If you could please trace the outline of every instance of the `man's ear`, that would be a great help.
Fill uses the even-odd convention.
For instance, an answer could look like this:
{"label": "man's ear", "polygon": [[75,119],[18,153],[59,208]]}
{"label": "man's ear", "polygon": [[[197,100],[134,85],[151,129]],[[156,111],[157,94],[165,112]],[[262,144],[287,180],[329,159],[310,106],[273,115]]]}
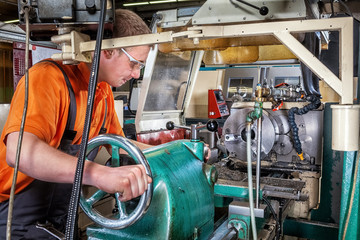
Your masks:
{"label": "man's ear", "polygon": [[103,50],[104,54],[107,59],[110,59],[114,54],[114,50]]}

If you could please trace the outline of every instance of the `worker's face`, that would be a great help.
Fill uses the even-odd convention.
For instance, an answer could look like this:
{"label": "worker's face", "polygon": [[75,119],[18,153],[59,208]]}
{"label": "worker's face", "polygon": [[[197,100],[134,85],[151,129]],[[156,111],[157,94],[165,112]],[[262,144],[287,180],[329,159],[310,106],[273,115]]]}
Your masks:
{"label": "worker's face", "polygon": [[140,73],[141,63],[145,63],[149,52],[150,48],[149,46],[136,46],[138,47],[124,48],[123,50],[119,49],[120,50],[103,51],[102,61],[100,62],[99,79],[100,81],[104,81],[113,87],[118,87],[122,85],[134,77],[136,79],[140,77]]}

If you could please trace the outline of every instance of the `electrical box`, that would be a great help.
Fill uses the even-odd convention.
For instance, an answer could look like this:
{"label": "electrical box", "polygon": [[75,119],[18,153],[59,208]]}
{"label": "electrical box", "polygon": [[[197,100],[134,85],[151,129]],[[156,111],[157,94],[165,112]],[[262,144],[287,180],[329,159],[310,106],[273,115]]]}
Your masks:
{"label": "electrical box", "polygon": [[221,118],[229,115],[229,110],[223,96],[222,90],[218,89],[209,89],[208,92],[208,118],[214,119],[219,118]]}

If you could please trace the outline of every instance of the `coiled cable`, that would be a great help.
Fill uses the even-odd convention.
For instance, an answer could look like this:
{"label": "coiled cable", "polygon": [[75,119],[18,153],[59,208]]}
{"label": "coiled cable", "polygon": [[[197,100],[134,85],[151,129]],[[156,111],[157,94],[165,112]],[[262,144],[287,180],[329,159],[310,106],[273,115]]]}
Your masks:
{"label": "coiled cable", "polygon": [[279,219],[276,214],[275,211],[270,202],[266,197],[263,197],[263,201],[266,203],[270,210],[276,222],[275,231],[275,240],[279,240],[280,238],[281,227]]}

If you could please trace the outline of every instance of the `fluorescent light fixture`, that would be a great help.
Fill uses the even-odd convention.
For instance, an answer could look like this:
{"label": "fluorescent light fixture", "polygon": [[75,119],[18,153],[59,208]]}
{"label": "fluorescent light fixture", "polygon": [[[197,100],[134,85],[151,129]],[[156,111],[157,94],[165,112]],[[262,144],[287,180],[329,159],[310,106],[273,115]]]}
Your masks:
{"label": "fluorescent light fixture", "polygon": [[177,0],[160,0],[158,1],[150,1],[150,4],[155,4],[166,3],[177,2]]}
{"label": "fluorescent light fixture", "polygon": [[4,21],[5,25],[6,24],[16,23],[19,22],[19,19],[14,20]]}
{"label": "fluorescent light fixture", "polygon": [[122,5],[126,7],[127,6],[132,6],[143,5],[147,5],[150,3],[148,2],[137,2],[133,3],[126,3]]}

